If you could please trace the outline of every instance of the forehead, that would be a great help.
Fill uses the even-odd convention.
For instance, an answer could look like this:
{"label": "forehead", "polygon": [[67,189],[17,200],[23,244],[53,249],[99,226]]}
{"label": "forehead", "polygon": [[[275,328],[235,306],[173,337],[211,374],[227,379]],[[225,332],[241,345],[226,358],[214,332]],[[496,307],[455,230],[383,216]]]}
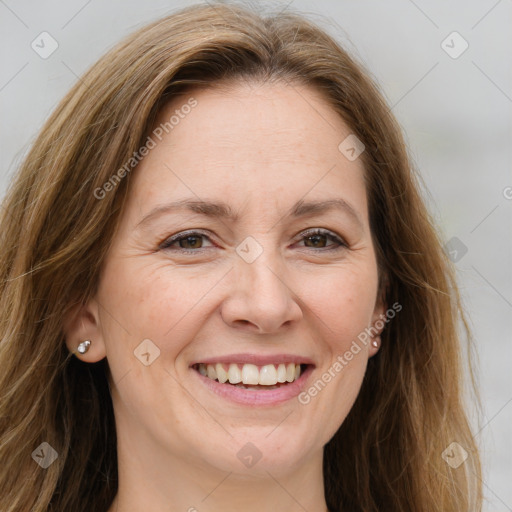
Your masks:
{"label": "forehead", "polygon": [[[330,147],[329,153],[336,154],[340,136],[349,134],[350,130],[333,108],[316,88],[296,83],[264,83],[243,81],[214,84],[206,88],[192,90],[175,98],[160,111],[155,126],[163,125],[173,118],[172,136],[166,141],[181,152],[194,148],[214,146],[232,158],[239,154],[264,156],[268,154],[275,158],[274,150],[279,147],[290,156],[307,150],[310,158]],[[195,141],[190,140],[190,130],[200,128],[194,135]],[[196,106],[190,109],[186,107],[193,99]],[[232,152],[232,147],[238,151]]]}
{"label": "forehead", "polygon": [[366,211],[363,169],[361,158],[350,162],[337,147],[351,132],[341,117],[315,88],[299,84],[239,82],[191,90],[175,98],[160,111],[153,127],[152,136],[156,144],[137,167],[131,193],[141,201],[157,202],[190,195],[216,197],[242,205],[248,202],[276,205],[289,197],[293,202],[306,195],[311,198],[334,192],[346,193]]}

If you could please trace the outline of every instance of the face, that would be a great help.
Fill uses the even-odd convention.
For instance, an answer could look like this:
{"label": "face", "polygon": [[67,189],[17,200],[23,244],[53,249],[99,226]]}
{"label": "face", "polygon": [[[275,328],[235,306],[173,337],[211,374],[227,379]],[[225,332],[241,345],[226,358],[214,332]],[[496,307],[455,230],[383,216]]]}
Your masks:
{"label": "face", "polygon": [[[370,230],[362,161],[347,159],[337,147],[351,132],[314,88],[281,84],[234,84],[230,88],[197,90],[176,99],[161,112],[154,128],[174,117],[152,147],[134,172],[129,198],[104,266],[97,295],[91,302],[84,329],[94,342],[84,360],[108,359],[117,429],[121,442],[184,464],[229,471],[281,474],[295,466],[321,460],[322,448],[335,433],[350,410],[359,391],[369,358],[376,352],[369,342],[361,342],[361,334],[376,321],[385,308],[379,303],[377,263]],[[250,457],[262,457],[255,466],[241,464]]]}

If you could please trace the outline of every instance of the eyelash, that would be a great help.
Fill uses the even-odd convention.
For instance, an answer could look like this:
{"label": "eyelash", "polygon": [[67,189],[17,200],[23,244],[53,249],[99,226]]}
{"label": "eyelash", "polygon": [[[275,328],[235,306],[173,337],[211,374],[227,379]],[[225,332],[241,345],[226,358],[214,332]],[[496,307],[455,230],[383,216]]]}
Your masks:
{"label": "eyelash", "polygon": [[[338,244],[336,247],[325,247],[317,249],[313,248],[306,248],[311,249],[315,252],[323,252],[338,251],[347,247],[347,245],[341,237],[328,230],[320,228],[314,228],[301,233],[302,237],[299,241],[312,237],[316,235],[321,235],[325,236]],[[179,233],[169,238],[160,244],[159,248],[165,250],[172,250],[171,246],[176,243],[186,239],[189,237],[204,237],[209,239],[208,235],[199,231],[188,231]],[[176,248],[179,252],[187,254],[202,252],[202,250],[208,249],[211,247],[203,247],[196,249]]]}

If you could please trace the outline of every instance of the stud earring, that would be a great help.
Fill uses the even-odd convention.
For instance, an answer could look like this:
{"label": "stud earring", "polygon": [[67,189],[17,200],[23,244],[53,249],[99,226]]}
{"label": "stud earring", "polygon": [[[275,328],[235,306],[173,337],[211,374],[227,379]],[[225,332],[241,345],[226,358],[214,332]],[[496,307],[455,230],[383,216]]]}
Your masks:
{"label": "stud earring", "polygon": [[89,340],[85,340],[78,345],[77,350],[80,354],[85,354],[88,350],[91,344],[91,341]]}
{"label": "stud earring", "polygon": [[372,345],[374,348],[378,348],[379,346],[379,341],[377,337],[376,339],[372,340]]}

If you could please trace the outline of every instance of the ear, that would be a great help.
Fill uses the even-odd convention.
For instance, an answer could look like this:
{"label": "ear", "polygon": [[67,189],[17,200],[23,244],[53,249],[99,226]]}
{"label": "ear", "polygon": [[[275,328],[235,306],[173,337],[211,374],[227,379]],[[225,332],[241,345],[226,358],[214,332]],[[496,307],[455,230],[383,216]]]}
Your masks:
{"label": "ear", "polygon": [[[381,340],[380,336],[385,327],[387,320],[386,314],[387,306],[387,299],[386,301],[388,285],[387,280],[384,276],[381,282],[381,286],[379,288],[374,310],[372,316],[371,326],[369,330],[371,334],[370,357],[377,353],[381,345]],[[378,342],[376,347],[373,342]]]}
{"label": "ear", "polygon": [[[68,311],[63,322],[63,330],[68,350],[84,362],[98,362],[106,356],[106,350],[103,336],[99,320],[99,305],[94,299],[90,299],[87,303],[79,303],[71,307]],[[91,343],[87,352],[81,355],[77,350],[78,345],[85,340],[90,340]]]}

